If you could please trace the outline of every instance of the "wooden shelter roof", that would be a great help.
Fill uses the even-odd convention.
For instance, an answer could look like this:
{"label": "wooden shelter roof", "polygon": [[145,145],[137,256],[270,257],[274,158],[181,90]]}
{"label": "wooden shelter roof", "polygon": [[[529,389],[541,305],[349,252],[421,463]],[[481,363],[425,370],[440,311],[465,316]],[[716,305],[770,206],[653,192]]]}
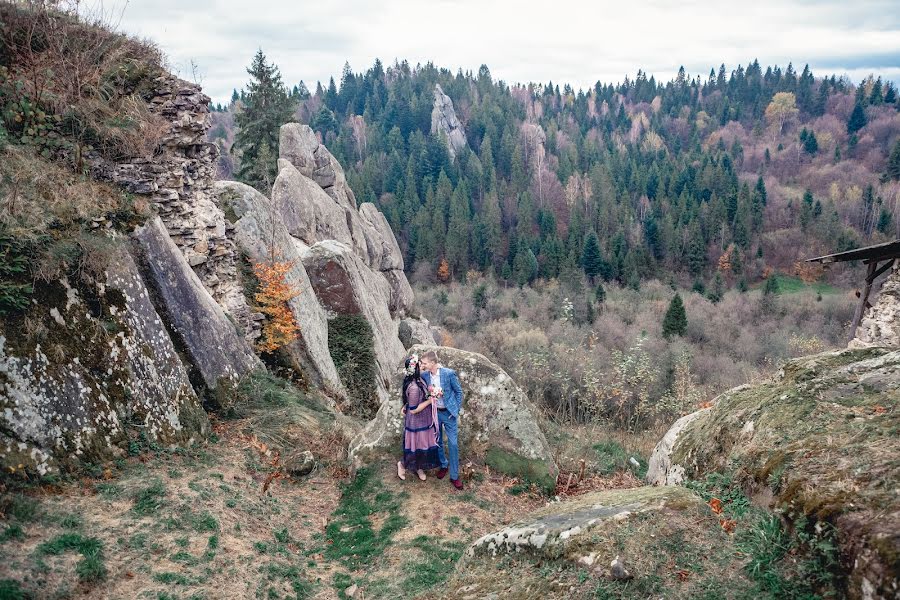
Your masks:
{"label": "wooden shelter roof", "polygon": [[808,259],[804,262],[818,262],[824,264],[838,262],[859,260],[872,261],[880,261],[900,258],[900,239],[894,241],[823,256]]}

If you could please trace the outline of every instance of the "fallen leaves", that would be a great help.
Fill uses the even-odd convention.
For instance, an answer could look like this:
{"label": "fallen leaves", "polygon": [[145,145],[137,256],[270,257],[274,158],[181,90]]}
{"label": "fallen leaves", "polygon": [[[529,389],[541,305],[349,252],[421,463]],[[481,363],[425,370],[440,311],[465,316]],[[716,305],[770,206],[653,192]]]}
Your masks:
{"label": "fallen leaves", "polygon": [[[723,502],[718,498],[712,497],[708,503],[712,512],[718,516],[722,516],[724,511]],[[735,520],[722,517],[719,520],[720,525],[726,533],[733,534],[737,524]]]}

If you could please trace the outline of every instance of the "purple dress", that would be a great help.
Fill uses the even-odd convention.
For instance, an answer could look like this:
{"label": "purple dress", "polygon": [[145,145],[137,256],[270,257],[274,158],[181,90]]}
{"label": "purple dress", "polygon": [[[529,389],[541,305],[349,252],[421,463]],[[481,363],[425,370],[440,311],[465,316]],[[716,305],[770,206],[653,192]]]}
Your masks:
{"label": "purple dress", "polygon": [[405,394],[405,401],[407,409],[404,421],[403,462],[405,468],[414,471],[418,469],[426,470],[440,467],[440,463],[437,442],[436,409],[433,404],[417,414],[412,414],[411,410],[415,408],[426,399],[426,390],[424,382],[420,379],[407,387]]}

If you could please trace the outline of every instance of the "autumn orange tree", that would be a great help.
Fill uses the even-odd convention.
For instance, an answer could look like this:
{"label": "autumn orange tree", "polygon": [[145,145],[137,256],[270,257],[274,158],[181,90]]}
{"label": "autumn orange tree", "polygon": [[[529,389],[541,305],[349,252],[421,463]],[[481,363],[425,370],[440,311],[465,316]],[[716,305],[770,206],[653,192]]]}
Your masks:
{"label": "autumn orange tree", "polygon": [[273,352],[294,340],[299,336],[300,329],[288,304],[289,301],[299,295],[300,291],[291,286],[286,279],[286,275],[293,266],[293,262],[277,261],[272,261],[268,263],[258,263],[254,265],[254,272],[260,284],[259,291],[253,296],[258,304],[258,310],[268,317],[263,327],[263,337],[256,347],[263,352]]}
{"label": "autumn orange tree", "polygon": [[448,282],[451,276],[449,263],[446,258],[442,258],[439,265],[437,272],[437,276],[439,280],[443,283]]}

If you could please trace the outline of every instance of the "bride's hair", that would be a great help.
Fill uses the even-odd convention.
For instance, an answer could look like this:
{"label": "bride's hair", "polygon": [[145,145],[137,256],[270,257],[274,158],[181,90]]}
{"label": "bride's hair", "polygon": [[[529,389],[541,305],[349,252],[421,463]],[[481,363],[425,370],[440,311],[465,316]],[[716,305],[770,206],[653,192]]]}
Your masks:
{"label": "bride's hair", "polygon": [[411,356],[406,359],[404,366],[406,374],[402,386],[402,399],[405,404],[406,398],[406,392],[409,385],[415,383],[420,385],[424,391],[426,391],[424,387],[421,383],[421,376],[419,363],[417,357]]}

